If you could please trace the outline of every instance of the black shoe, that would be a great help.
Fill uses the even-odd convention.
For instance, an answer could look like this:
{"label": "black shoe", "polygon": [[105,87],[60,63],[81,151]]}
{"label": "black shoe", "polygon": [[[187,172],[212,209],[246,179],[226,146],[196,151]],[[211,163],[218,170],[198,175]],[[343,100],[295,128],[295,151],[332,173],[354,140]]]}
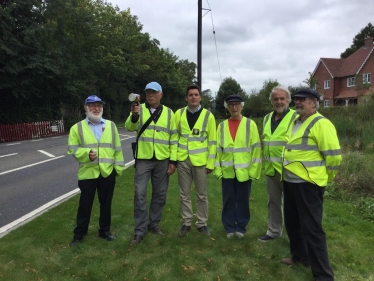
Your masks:
{"label": "black shoe", "polygon": [[271,237],[268,235],[265,235],[261,236],[257,239],[262,242],[266,242],[276,239],[272,237]]}
{"label": "black shoe", "polygon": [[178,233],[179,236],[182,237],[188,232],[190,231],[191,227],[191,226],[182,225],[182,226],[179,232]]}
{"label": "black shoe", "polygon": [[69,245],[70,247],[74,247],[75,246],[79,243],[82,243],[83,242],[83,238],[79,238],[78,240],[78,238],[74,238]]}
{"label": "black shoe", "polygon": [[209,230],[208,230],[207,226],[203,226],[196,229],[198,230],[198,231],[205,234],[209,236],[210,234]]}
{"label": "black shoe", "polygon": [[142,241],[143,237],[142,235],[135,235],[132,241],[131,240],[131,245],[135,245],[140,243]]}
{"label": "black shoe", "polygon": [[108,241],[112,241],[116,239],[116,237],[109,232],[105,232],[104,234],[99,234],[98,237],[104,239],[106,239]]}
{"label": "black shoe", "polygon": [[158,226],[159,225],[156,225],[154,226],[150,228],[149,227],[149,231],[159,235],[163,235],[161,236],[165,235],[160,229]]}

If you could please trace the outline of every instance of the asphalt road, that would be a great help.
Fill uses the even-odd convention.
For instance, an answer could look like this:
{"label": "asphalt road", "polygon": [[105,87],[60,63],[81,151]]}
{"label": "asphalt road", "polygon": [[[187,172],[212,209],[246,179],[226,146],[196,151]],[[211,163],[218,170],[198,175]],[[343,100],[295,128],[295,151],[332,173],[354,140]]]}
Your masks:
{"label": "asphalt road", "polygon": [[[56,200],[77,189],[77,179],[78,163],[73,156],[67,154],[67,143],[68,135],[62,136],[0,144],[0,230],[5,228],[6,226],[45,205]],[[133,159],[131,148],[131,142],[135,140],[135,132],[129,132],[124,128],[118,128],[125,160],[126,164]]]}

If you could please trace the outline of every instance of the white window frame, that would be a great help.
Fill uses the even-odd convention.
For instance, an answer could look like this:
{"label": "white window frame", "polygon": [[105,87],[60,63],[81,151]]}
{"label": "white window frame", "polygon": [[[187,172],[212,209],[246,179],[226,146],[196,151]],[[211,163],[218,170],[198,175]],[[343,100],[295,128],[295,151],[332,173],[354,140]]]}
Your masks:
{"label": "white window frame", "polygon": [[356,78],[354,77],[350,77],[348,78],[347,79],[347,87],[352,87],[356,86]]}
{"label": "white window frame", "polygon": [[315,83],[312,88],[313,90],[317,90],[317,84]]}
{"label": "white window frame", "polygon": [[364,73],[363,76],[363,83],[369,83],[370,85],[371,81],[371,73]]}
{"label": "white window frame", "polygon": [[331,101],[327,100],[324,100],[324,105],[325,109],[327,107],[329,107],[329,102]]}
{"label": "white window frame", "polygon": [[329,89],[330,87],[330,80],[325,80],[324,83],[324,89]]}

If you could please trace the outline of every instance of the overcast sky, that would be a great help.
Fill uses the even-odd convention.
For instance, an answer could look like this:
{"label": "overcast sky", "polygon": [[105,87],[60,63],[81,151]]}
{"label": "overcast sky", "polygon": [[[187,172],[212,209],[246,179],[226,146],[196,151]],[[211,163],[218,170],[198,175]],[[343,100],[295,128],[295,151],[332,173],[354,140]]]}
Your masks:
{"label": "overcast sky", "polygon": [[[370,22],[373,24],[374,0],[207,0],[202,0],[203,8],[212,10],[203,17],[202,24],[202,90],[211,89],[213,93],[217,92],[222,80],[229,76],[235,79],[248,94],[254,89],[258,91],[262,88],[264,81],[268,79],[276,80],[284,86],[298,86],[308,77],[308,73],[313,71],[321,57],[336,58],[350,46],[355,35]],[[114,6],[118,5],[121,11],[130,8],[131,15],[136,15],[143,26],[143,32],[148,32],[151,37],[159,40],[162,48],[167,48],[181,59],[185,59],[197,63],[197,28],[198,0],[107,0]],[[214,25],[216,45],[213,34],[213,23]],[[216,43],[218,52],[217,59]]]}

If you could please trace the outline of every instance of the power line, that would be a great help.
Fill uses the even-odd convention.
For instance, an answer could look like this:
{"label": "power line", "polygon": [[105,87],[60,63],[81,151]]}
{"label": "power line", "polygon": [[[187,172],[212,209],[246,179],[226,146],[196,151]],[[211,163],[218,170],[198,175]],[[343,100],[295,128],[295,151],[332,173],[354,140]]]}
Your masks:
{"label": "power line", "polygon": [[209,11],[208,12],[204,14],[204,16],[210,11],[213,30],[214,39],[215,43],[216,52],[218,64],[220,76],[221,84],[222,82],[222,78],[220,64],[218,52],[216,37],[214,25],[212,11],[208,0],[206,0],[209,7]]}

